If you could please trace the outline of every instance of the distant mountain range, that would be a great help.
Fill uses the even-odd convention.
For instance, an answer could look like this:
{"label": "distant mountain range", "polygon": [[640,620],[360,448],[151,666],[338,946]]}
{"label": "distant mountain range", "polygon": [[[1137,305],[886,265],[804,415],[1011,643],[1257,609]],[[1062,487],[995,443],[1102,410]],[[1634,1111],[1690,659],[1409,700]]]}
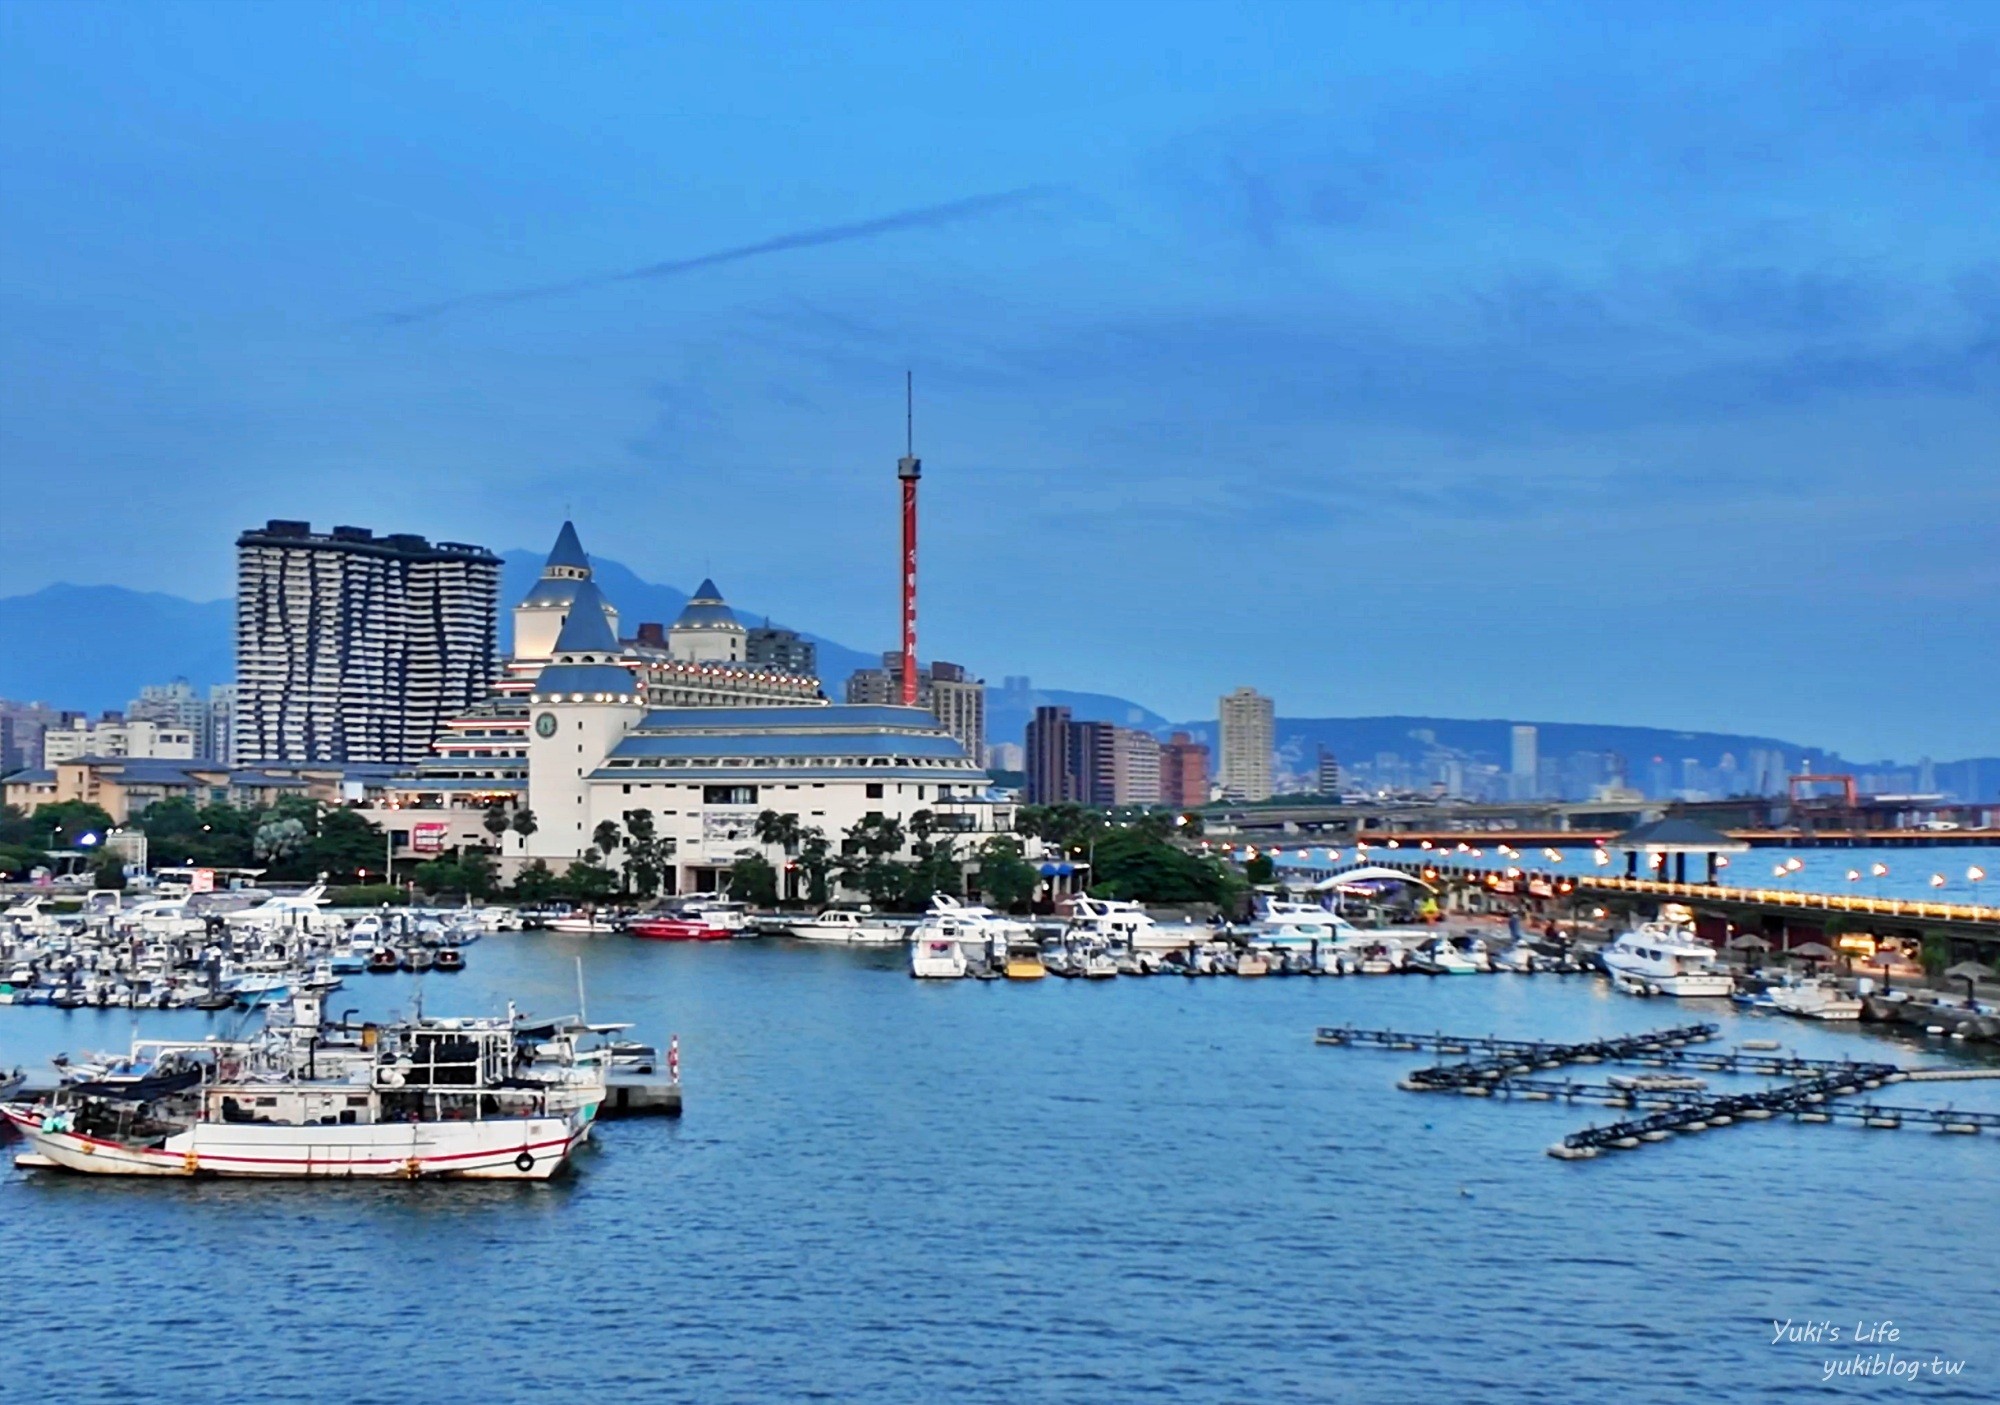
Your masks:
{"label": "distant mountain range", "polygon": [[[125,707],[143,685],[184,677],[200,688],[233,676],[233,601],[199,601],[118,587],[56,584],[30,594],[0,598],[0,697],[94,712]],[[1309,773],[1321,745],[1350,766],[1388,752],[1413,760],[1434,746],[1505,766],[1510,758],[1512,720],[1383,716],[1347,718],[1277,718],[1276,745],[1281,759],[1293,772]],[[1752,751],[1781,751],[1790,769],[1849,770],[1897,766],[1895,762],[1856,763],[1796,742],[1762,736],[1609,725],[1537,722],[1537,749],[1542,757],[1563,758],[1578,752],[1614,752],[1625,758],[1628,777],[1643,785],[1655,758],[1670,769],[1688,760],[1711,769],[1728,753],[1747,772]],[[1077,720],[1102,720],[1163,735],[1181,729],[1215,747],[1217,723],[1212,717],[1176,722],[1129,699],[1098,693],[1029,687],[988,688],[988,738],[995,742],[1019,742],[1035,706],[1067,706]],[[643,621],[671,622],[686,604],[686,591],[646,581],[618,562],[594,558],[597,581],[619,612],[622,630],[629,638]],[[829,696],[839,699],[850,672],[879,664],[879,657],[809,633],[818,646],[820,671]],[[1969,797],[2000,794],[2000,758],[1938,762],[1954,769],[1949,788]],[[501,597],[509,606],[527,593],[543,569],[544,552],[517,550],[504,552]],[[511,609],[502,609],[501,647],[511,648]],[[737,608],[745,623],[762,622],[756,611]]]}
{"label": "distant mountain range", "polygon": [[[0,698],[93,712],[124,708],[144,686],[183,677],[200,689],[233,678],[234,603],[230,600],[198,601],[120,587],[56,584],[30,594],[0,598]],[[686,591],[645,581],[618,562],[593,559],[597,583],[619,611],[621,626],[629,638],[645,620],[670,623],[687,603]],[[547,554],[515,549],[503,554],[500,643],[503,652],[512,648],[511,605],[525,596],[539,576]],[[808,633],[818,646],[820,669],[836,697],[854,669],[879,665],[879,658]],[[763,615],[738,609],[745,624],[762,623]]]}

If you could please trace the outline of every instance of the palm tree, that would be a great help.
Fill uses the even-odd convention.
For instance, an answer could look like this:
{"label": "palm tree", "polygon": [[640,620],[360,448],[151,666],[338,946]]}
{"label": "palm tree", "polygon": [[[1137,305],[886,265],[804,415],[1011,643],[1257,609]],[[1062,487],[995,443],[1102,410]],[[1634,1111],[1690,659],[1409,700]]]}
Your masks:
{"label": "palm tree", "polygon": [[504,802],[495,802],[487,807],[483,820],[483,826],[492,838],[496,848],[510,827],[510,817]]}
{"label": "palm tree", "polygon": [[534,812],[524,807],[514,813],[511,823],[511,829],[525,840],[537,832],[538,826]]}
{"label": "palm tree", "polygon": [[616,821],[607,819],[599,822],[593,831],[592,836],[593,845],[607,858],[619,848],[621,840],[619,827]]}
{"label": "palm tree", "polygon": [[782,881],[785,889],[783,896],[788,900],[795,898],[796,873],[790,860],[796,857],[804,835],[799,816],[792,812],[782,813],[766,809],[759,814],[753,826],[753,834],[763,845],[779,847],[787,859]]}

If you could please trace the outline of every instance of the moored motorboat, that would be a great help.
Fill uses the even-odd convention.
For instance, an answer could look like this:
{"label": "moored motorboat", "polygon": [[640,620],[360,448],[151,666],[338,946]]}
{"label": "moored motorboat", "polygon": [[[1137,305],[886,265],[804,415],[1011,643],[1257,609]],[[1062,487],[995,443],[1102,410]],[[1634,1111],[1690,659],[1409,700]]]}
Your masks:
{"label": "moored motorboat", "polygon": [[1715,950],[1696,939],[1692,925],[1667,917],[1627,931],[1599,953],[1601,962],[1619,988],[1686,998],[1727,997],[1733,992],[1735,979],[1719,964]]}
{"label": "moored motorboat", "polygon": [[734,935],[727,928],[694,918],[673,916],[664,914],[636,918],[629,922],[626,929],[632,936],[649,940],[672,941],[705,941],[728,940]]}

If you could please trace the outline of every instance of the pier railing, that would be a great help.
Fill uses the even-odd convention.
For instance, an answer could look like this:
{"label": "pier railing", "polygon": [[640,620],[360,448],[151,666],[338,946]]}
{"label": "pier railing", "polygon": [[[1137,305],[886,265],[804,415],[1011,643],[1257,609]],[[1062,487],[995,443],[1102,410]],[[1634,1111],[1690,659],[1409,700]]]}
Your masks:
{"label": "pier railing", "polygon": [[1994,906],[1851,894],[1806,892],[1772,888],[1745,888],[1716,884],[1680,882],[1606,874],[1517,868],[1512,875],[1492,869],[1459,865],[1444,861],[1417,862],[1371,854],[1369,861],[1421,876],[1441,874],[1487,883],[1545,881],[1554,892],[1587,891],[1624,892],[1686,899],[1753,904],[1809,911],[2000,926],[2000,906]]}

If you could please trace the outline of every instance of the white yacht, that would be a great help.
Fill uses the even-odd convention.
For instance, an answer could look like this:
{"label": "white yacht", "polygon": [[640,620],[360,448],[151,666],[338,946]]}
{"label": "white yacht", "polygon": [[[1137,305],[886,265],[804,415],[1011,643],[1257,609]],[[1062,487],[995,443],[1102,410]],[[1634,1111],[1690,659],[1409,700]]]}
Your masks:
{"label": "white yacht", "polygon": [[1696,939],[1691,925],[1670,920],[1648,922],[1626,932],[1599,954],[1605,967],[1622,989],[1637,989],[1680,997],[1727,997],[1735,988],[1731,974],[1720,965],[1713,949]]}
{"label": "white yacht", "polygon": [[1263,916],[1248,930],[1248,940],[1252,945],[1311,948],[1314,943],[1335,944],[1354,944],[1361,939],[1360,931],[1342,917],[1318,905],[1271,899],[1265,903]]}
{"label": "white yacht", "polygon": [[923,941],[934,937],[954,940],[968,955],[987,958],[997,965],[1005,962],[1010,949],[1036,947],[1035,931],[1027,924],[1009,919],[984,906],[965,903],[944,893],[934,894],[929,910],[911,933],[912,940]]}
{"label": "white yacht", "polygon": [[957,940],[948,936],[933,935],[916,939],[911,946],[911,975],[916,978],[933,979],[957,979],[967,976],[969,969],[967,956]]}
{"label": "white yacht", "polygon": [[1859,1020],[1864,1004],[1859,998],[1845,993],[1830,981],[1816,977],[1802,979],[1769,988],[1771,1004],[1782,1012],[1802,1017],[1830,1021]]}
{"label": "white yacht", "polygon": [[1174,944],[1139,902],[1092,898],[1087,895],[1079,895],[1074,901],[1064,932],[1065,939],[1086,939],[1122,947],[1155,947]]}
{"label": "white yacht", "polygon": [[863,945],[895,945],[906,939],[904,926],[886,920],[870,912],[830,907],[811,919],[790,924],[785,929],[787,934],[802,940]]}

